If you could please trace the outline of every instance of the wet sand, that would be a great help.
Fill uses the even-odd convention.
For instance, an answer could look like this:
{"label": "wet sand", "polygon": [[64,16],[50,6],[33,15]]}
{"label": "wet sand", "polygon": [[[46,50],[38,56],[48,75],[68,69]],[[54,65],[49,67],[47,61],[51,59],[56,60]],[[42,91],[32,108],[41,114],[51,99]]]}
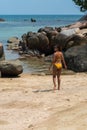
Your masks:
{"label": "wet sand", "polygon": [[83,73],[76,73],[78,74],[70,75],[62,75],[61,78],[61,89],[60,91],[56,90],[54,94],[53,89],[52,76],[41,76],[35,75],[23,74],[16,78],[0,78],[0,130],[87,130],[87,74]]}

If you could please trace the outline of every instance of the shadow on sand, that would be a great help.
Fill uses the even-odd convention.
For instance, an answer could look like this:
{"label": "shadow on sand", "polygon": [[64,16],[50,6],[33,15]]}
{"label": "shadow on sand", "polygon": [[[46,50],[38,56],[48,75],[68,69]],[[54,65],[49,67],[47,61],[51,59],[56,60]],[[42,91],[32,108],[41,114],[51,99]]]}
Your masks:
{"label": "shadow on sand", "polygon": [[34,93],[45,92],[49,92],[54,90],[52,89],[51,89],[39,90],[41,89],[33,91]]}

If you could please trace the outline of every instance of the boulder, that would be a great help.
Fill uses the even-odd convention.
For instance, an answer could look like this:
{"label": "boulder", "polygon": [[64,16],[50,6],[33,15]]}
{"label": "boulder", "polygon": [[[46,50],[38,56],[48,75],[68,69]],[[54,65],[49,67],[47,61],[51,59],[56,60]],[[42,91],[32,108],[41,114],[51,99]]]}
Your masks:
{"label": "boulder", "polygon": [[4,60],[6,61],[1,61],[0,64],[0,69],[2,76],[17,76],[23,72],[23,68],[19,61],[20,60],[12,60],[8,61]]}
{"label": "boulder", "polygon": [[49,40],[53,37],[51,36],[56,36],[58,33],[58,31],[52,27],[43,27],[45,28],[41,28],[37,31],[40,33],[44,33],[46,35],[48,35],[46,36],[50,39]]}
{"label": "boulder", "polygon": [[22,40],[25,41],[28,48],[30,50],[39,52],[40,54],[44,54],[43,53],[47,55],[49,52],[48,53],[49,44],[49,40],[47,36],[42,32],[40,33],[36,33],[28,32],[26,36],[25,34],[22,36]]}
{"label": "boulder", "polygon": [[70,48],[74,46],[82,45],[83,44],[87,44],[87,38],[85,37],[83,36],[85,35],[75,34],[70,36],[69,36],[65,39],[66,43],[63,49],[65,50],[63,51],[65,51]]}
{"label": "boulder", "polygon": [[1,18],[0,17],[0,22],[4,22],[5,20]]}
{"label": "boulder", "polygon": [[87,72],[87,44],[83,45],[77,46],[72,47],[65,52],[65,57],[66,63],[68,67],[68,69],[70,69],[76,72]]}
{"label": "boulder", "polygon": [[49,51],[49,40],[47,36],[42,33],[37,33],[37,36],[39,40],[38,50],[39,50],[41,54],[43,54],[48,55]]}
{"label": "boulder", "polygon": [[31,36],[27,37],[27,45],[30,50],[38,50],[39,48],[38,49],[39,45],[39,38],[34,34]]}
{"label": "boulder", "polygon": [[26,41],[27,35],[25,32],[22,36],[21,36],[23,41]]}
{"label": "boulder", "polygon": [[5,60],[4,48],[3,47],[2,43],[0,43],[0,61]]}
{"label": "boulder", "polygon": [[59,33],[62,34],[63,34],[67,36],[71,36],[71,35],[80,33],[80,29],[78,28],[73,28],[71,29],[63,30]]}
{"label": "boulder", "polygon": [[77,28],[82,29],[87,28],[87,21],[80,21],[76,22],[61,29],[64,29],[62,30],[71,29]]}
{"label": "boulder", "polygon": [[7,42],[10,43],[19,43],[20,39],[19,41],[18,37],[12,37],[8,39]]}
{"label": "boulder", "polygon": [[31,22],[36,22],[36,19],[31,18]]}
{"label": "boulder", "polygon": [[54,31],[56,30],[52,27],[43,27],[45,28],[41,28],[37,31],[40,32],[44,32],[48,33],[50,31]]}
{"label": "boulder", "polygon": [[7,42],[8,42],[7,47],[8,50],[18,50],[19,49],[19,45],[20,39],[17,38],[19,37],[12,37],[8,39]]}
{"label": "boulder", "polygon": [[52,47],[56,46],[54,45],[60,46],[63,50],[65,47],[67,38],[69,37],[63,34],[57,34],[57,35],[53,37],[52,42]]}

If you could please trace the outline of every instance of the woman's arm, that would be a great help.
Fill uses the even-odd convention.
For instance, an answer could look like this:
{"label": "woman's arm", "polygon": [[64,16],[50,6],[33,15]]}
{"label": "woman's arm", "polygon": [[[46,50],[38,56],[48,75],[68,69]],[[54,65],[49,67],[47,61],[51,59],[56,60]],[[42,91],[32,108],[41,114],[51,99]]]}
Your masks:
{"label": "woman's arm", "polygon": [[53,58],[51,64],[49,68],[49,71],[55,62],[55,55],[54,53]]}
{"label": "woman's arm", "polygon": [[62,61],[64,65],[64,68],[67,69],[66,63],[62,52]]}

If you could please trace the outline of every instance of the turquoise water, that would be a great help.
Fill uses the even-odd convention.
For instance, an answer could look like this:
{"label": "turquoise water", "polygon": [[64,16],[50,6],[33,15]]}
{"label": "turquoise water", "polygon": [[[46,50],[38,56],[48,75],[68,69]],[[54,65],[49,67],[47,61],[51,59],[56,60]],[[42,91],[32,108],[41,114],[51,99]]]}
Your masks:
{"label": "turquoise water", "polygon": [[[4,46],[5,54],[6,59],[15,59],[19,57],[20,56],[16,53],[15,52],[6,50],[6,48],[7,40],[11,37],[17,36],[18,37],[21,39],[22,34],[26,33],[30,31],[37,32],[39,28],[47,26],[54,27],[64,26],[72,23],[78,20],[83,16],[80,15],[0,15],[0,19],[1,18],[5,19],[5,22],[0,22],[0,42],[2,42]],[[33,70],[28,67],[31,67],[26,65],[28,64],[29,66],[29,63],[24,62],[26,63],[24,64],[23,64],[27,71],[28,70]],[[34,23],[31,22],[31,18],[36,19],[36,22]]]}
{"label": "turquoise water", "polygon": [[[5,19],[5,22],[0,22],[0,41],[6,41],[9,37],[16,36],[21,37],[22,34],[27,32],[30,31],[35,31],[35,32],[40,28],[46,26],[50,26],[55,27],[55,26],[59,27],[57,26],[62,26],[70,24],[78,20],[81,16],[82,15],[0,15],[0,19],[1,18]],[[31,18],[37,19],[36,20],[36,22],[34,23],[31,22]]]}

